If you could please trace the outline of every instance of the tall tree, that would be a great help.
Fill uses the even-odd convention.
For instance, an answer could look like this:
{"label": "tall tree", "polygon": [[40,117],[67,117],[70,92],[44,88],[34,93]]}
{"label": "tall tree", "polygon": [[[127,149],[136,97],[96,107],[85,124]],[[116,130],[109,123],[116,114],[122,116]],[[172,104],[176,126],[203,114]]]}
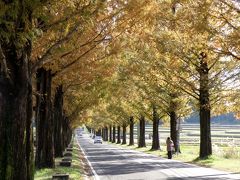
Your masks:
{"label": "tall tree", "polygon": [[130,127],[129,138],[129,143],[130,147],[132,145],[134,145],[134,120],[132,115],[129,120],[130,121],[130,125],[129,129]]}
{"label": "tall tree", "polygon": [[153,131],[152,144],[152,148],[150,149],[155,150],[161,149],[160,148],[159,137],[159,133],[158,129],[159,125],[159,118],[157,112],[156,107],[157,106],[153,105],[153,116],[152,114],[153,118]]}
{"label": "tall tree", "polygon": [[117,127],[117,144],[120,144],[121,142],[121,126],[119,124]]}
{"label": "tall tree", "polygon": [[38,70],[37,75],[37,90],[39,95],[37,100],[37,104],[36,111],[37,109],[36,118],[36,135],[37,139],[36,156],[35,161],[36,159],[36,167],[39,168],[49,167],[53,167],[55,166],[54,159],[54,143],[53,139],[54,134],[53,117],[52,111],[51,92],[51,84],[52,79],[51,72],[50,70],[46,70],[42,68]]}
{"label": "tall tree", "polygon": [[116,141],[116,129],[114,124],[113,127],[113,134],[112,143],[115,143]]}
{"label": "tall tree", "polygon": [[109,142],[112,142],[112,125],[110,125],[109,128]]}
{"label": "tall tree", "polygon": [[63,95],[64,97],[63,89],[63,85],[59,85],[56,89],[55,93],[54,102],[54,145],[55,157],[62,157],[63,155],[64,148],[63,143],[62,135],[63,131],[63,120],[64,116],[63,107]]}
{"label": "tall tree", "polygon": [[123,129],[122,134],[122,138],[123,136],[122,140],[122,144],[126,144],[126,123],[123,123],[122,128]]}
{"label": "tall tree", "polygon": [[32,133],[31,129],[32,109],[31,105],[32,99],[31,67],[30,58],[32,50],[32,41],[29,35],[31,34],[33,27],[33,14],[36,8],[36,4],[34,2],[14,1],[1,1],[0,11],[1,11],[0,19],[1,23],[0,40],[0,107],[0,141],[1,145],[0,150],[0,179],[6,180],[7,179],[17,179],[20,177],[23,179],[33,179],[32,158],[31,154],[32,146],[31,141]]}
{"label": "tall tree", "polygon": [[141,147],[146,147],[145,138],[145,117],[141,115],[139,121],[139,127],[140,133],[138,141],[138,145],[139,149]]}

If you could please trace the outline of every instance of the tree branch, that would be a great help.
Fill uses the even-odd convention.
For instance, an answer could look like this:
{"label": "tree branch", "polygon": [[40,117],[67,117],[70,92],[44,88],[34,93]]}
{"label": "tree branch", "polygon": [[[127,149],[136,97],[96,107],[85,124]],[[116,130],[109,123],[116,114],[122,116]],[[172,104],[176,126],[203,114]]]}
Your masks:
{"label": "tree branch", "polygon": [[80,23],[77,23],[73,29],[69,32],[68,33],[66,36],[59,40],[50,47],[44,54],[41,58],[37,58],[39,59],[33,64],[32,68],[32,72],[35,72],[38,67],[48,62],[48,59],[52,54],[54,50],[64,43],[69,40],[72,35],[76,32],[77,32],[80,25]]}

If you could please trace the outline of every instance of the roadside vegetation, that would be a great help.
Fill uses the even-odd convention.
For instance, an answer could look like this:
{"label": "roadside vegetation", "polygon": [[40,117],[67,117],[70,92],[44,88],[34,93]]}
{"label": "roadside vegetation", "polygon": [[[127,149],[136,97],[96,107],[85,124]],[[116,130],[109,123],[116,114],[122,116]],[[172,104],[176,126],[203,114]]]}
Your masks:
{"label": "roadside vegetation", "polygon": [[35,172],[35,176],[34,179],[37,180],[48,180],[52,179],[52,175],[59,173],[68,174],[69,174],[69,176],[70,180],[82,180],[83,178],[83,167],[81,162],[80,155],[78,145],[75,143],[74,142],[72,157],[72,163],[71,167],[63,167],[59,166],[59,162],[61,161],[61,158],[56,158],[55,161],[56,167],[54,168],[48,168],[40,169]]}
{"label": "roadside vegetation", "polygon": [[[224,146],[214,146],[213,151],[214,155],[212,155],[209,157],[205,159],[198,159],[199,149],[197,145],[183,145],[185,144],[181,145],[181,153],[175,154],[173,155],[173,159],[188,163],[195,164],[200,166],[209,167],[217,169],[231,172],[238,173],[240,172],[240,160],[239,162],[240,154],[240,147]],[[146,147],[138,148],[137,145],[132,146],[116,144],[112,144],[119,147],[135,150],[149,154],[151,154],[159,156],[165,158],[167,158],[166,148],[165,144],[161,144],[161,150],[151,150],[151,145],[147,145]]]}
{"label": "roadside vegetation", "polygon": [[[151,123],[153,131],[151,149],[160,150],[158,131],[158,126],[160,122],[168,125],[170,136],[175,145],[176,154],[181,150],[178,145],[181,120],[187,118],[194,112],[198,113],[200,128],[188,136],[194,137],[202,136],[196,140],[199,150],[195,150],[199,158],[204,159],[217,155],[213,153],[214,138],[222,138],[223,134],[212,133],[211,124],[212,117],[223,114],[232,113],[236,118],[240,118],[240,43],[239,22],[240,2],[236,0],[94,0],[26,0],[2,0],[0,6],[0,180],[16,179],[33,180],[35,169],[45,169],[40,173],[47,175],[52,171],[58,170],[57,161],[71,140],[72,134],[75,128],[84,124],[95,134],[101,134],[104,140],[126,143],[126,132],[129,128],[131,140],[134,138],[133,125],[140,124],[140,130],[138,147],[145,147],[148,143],[145,139],[145,124]],[[35,137],[31,128],[35,127]],[[49,170],[44,168],[54,168]]]}
{"label": "roadside vegetation", "polygon": [[[182,130],[180,136],[181,143],[180,146],[181,153],[174,153],[173,159],[188,163],[190,163],[198,165],[236,173],[240,172],[240,154],[239,137],[240,131],[238,126],[228,125],[215,125],[212,129],[213,153],[214,154],[206,158],[200,159],[198,155],[199,155],[199,133],[197,133],[199,130],[199,125],[195,124],[182,124]],[[166,145],[165,143],[166,139],[170,134],[169,127],[159,126],[159,131],[160,139],[159,137],[160,145],[160,150],[152,150],[152,139],[146,138],[146,147],[139,148],[137,143],[137,139],[134,139],[135,143],[132,147],[127,144],[116,144],[111,142],[107,142],[110,144],[129,149],[140,151],[149,154],[151,154],[165,158],[167,158]],[[145,126],[146,137],[152,134],[152,129],[150,125]],[[134,134],[137,135],[137,129],[135,126],[134,130]],[[217,135],[221,135],[221,138],[215,136]],[[129,133],[127,133],[128,138]]]}

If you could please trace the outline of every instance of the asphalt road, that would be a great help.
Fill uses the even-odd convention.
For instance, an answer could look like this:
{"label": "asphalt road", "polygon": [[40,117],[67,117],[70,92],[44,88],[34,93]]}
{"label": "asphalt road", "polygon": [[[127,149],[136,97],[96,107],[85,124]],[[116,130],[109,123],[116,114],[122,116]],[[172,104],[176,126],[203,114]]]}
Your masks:
{"label": "asphalt road", "polygon": [[203,180],[219,180],[236,179],[240,180],[240,174],[224,172],[209,168],[205,168],[185,163],[180,162],[175,160],[170,160],[132,150],[123,149],[115,146],[104,143],[102,144],[94,144],[92,139],[86,133],[81,136],[77,136],[77,139],[81,147],[85,153],[96,174],[95,179],[99,180]]}

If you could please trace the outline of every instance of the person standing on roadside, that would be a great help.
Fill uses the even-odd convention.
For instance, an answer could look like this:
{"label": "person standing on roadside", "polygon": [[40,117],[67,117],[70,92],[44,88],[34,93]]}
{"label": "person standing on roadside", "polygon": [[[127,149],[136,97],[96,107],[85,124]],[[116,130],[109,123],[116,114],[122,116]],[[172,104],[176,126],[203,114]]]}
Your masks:
{"label": "person standing on roadside", "polygon": [[172,154],[174,150],[174,144],[170,137],[168,137],[166,141],[168,155],[168,159],[172,159]]}

